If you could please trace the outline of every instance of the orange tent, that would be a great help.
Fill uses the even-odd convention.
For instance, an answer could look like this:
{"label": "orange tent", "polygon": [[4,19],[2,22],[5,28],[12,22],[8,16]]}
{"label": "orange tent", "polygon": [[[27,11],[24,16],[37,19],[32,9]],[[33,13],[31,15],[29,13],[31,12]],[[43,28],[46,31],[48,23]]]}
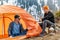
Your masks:
{"label": "orange tent", "polygon": [[8,37],[8,31],[9,23],[14,20],[14,15],[17,15],[15,14],[20,15],[21,19],[20,22],[23,26],[24,30],[25,29],[27,28],[28,30],[26,35],[28,36],[26,37],[36,36],[41,33],[42,30],[40,26],[39,25],[32,16],[23,9],[19,7],[8,5],[4,5],[0,6],[0,38],[4,38]]}

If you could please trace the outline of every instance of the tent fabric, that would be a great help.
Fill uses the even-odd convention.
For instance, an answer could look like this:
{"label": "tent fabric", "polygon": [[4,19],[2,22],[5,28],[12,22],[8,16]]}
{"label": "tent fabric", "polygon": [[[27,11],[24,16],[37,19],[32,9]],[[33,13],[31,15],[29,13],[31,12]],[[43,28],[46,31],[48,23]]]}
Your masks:
{"label": "tent fabric", "polygon": [[20,22],[23,26],[24,29],[28,29],[26,36],[29,37],[35,36],[39,35],[42,31],[41,27],[39,25],[32,16],[23,9],[19,7],[8,5],[4,5],[0,6],[0,38],[3,38],[8,37],[8,31],[9,23],[13,21],[14,19],[14,17],[16,14],[20,16],[21,18]]}

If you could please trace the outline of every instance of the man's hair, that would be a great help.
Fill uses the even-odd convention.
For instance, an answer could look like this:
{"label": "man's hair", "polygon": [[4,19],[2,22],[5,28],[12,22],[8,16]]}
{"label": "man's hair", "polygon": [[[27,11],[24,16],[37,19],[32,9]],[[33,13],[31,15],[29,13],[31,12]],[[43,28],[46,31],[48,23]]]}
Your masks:
{"label": "man's hair", "polygon": [[15,15],[14,17],[15,19],[21,17],[19,15]]}

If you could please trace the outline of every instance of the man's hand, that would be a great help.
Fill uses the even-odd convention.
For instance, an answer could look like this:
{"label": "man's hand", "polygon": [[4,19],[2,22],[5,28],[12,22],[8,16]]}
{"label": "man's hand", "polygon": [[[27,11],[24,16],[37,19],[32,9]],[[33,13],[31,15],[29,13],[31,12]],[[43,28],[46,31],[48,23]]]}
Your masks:
{"label": "man's hand", "polygon": [[40,22],[42,22],[42,18],[40,16]]}
{"label": "man's hand", "polygon": [[12,38],[12,36],[9,37]]}

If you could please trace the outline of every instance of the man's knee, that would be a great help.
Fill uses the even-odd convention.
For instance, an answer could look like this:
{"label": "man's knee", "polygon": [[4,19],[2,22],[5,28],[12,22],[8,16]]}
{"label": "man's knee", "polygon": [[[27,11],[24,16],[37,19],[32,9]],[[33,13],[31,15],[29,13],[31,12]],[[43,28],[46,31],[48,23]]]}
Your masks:
{"label": "man's knee", "polygon": [[45,20],[42,22],[46,23],[50,20]]}

